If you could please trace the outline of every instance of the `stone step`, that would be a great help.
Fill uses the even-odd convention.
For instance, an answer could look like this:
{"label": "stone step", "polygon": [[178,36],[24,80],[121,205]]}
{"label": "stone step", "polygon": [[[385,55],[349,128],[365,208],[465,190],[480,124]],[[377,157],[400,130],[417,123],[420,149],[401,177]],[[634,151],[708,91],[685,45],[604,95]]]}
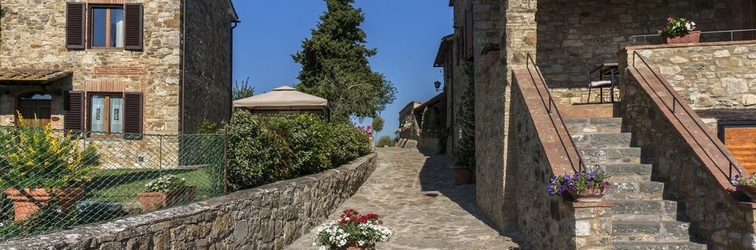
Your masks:
{"label": "stone step", "polygon": [[619,108],[618,103],[605,103],[603,104],[588,104],[576,105],[560,106],[558,108],[560,114],[563,118],[584,117],[613,117],[616,109],[618,112]]}
{"label": "stone step", "polygon": [[664,187],[664,183],[647,181],[640,181],[638,182],[612,182],[610,188],[606,192],[605,199],[610,200],[661,200],[662,198]]}
{"label": "stone step", "polygon": [[607,197],[606,201],[611,201],[613,204],[613,219],[618,220],[653,220],[657,221],[662,220],[676,220],[680,219],[679,216],[684,216],[685,212],[683,211],[677,211],[680,207],[676,201],[664,200],[613,200]]}
{"label": "stone step", "polygon": [[631,163],[640,164],[641,156],[641,152],[640,148],[630,147],[626,148],[583,148],[579,149],[583,163],[587,165],[604,164]]}
{"label": "stone step", "polygon": [[636,242],[614,241],[613,243],[612,250],[707,250],[707,244],[702,244],[686,241],[677,241],[655,242]]}
{"label": "stone step", "polygon": [[623,164],[604,164],[600,166],[605,170],[607,174],[611,176],[609,181],[616,182],[641,181],[650,181],[651,177],[652,169],[652,164]]}
{"label": "stone step", "polygon": [[689,223],[677,221],[649,221],[627,220],[618,220],[614,219],[612,223],[613,241],[638,241],[642,242],[661,241],[690,241],[689,227]]}
{"label": "stone step", "polygon": [[570,135],[578,148],[609,148],[630,147],[631,140],[632,134],[630,133],[579,133]]}
{"label": "stone step", "polygon": [[616,117],[599,117],[595,118],[568,118],[564,119],[565,124],[570,134],[591,133],[620,133],[622,124],[622,118]]}

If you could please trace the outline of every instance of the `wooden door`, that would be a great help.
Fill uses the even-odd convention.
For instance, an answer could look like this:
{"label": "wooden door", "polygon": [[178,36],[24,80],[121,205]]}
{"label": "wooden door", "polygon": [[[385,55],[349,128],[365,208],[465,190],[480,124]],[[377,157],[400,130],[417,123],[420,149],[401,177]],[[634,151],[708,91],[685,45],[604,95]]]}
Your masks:
{"label": "wooden door", "polygon": [[46,126],[50,123],[51,113],[50,109],[51,107],[51,100],[25,99],[20,99],[19,102],[19,110],[25,121],[27,125],[31,126],[35,124],[35,120],[41,128]]}
{"label": "wooden door", "polygon": [[733,155],[750,174],[756,172],[756,126],[732,126],[732,127],[723,127],[723,134],[724,144]]}

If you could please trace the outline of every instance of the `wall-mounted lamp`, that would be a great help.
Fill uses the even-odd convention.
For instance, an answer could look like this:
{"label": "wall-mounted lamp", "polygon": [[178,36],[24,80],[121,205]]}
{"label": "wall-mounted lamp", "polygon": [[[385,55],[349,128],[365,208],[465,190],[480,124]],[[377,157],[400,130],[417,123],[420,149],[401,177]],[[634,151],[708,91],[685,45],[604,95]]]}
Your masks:
{"label": "wall-mounted lamp", "polygon": [[439,89],[441,85],[441,82],[439,81],[435,81],[434,84],[436,91],[439,92]]}

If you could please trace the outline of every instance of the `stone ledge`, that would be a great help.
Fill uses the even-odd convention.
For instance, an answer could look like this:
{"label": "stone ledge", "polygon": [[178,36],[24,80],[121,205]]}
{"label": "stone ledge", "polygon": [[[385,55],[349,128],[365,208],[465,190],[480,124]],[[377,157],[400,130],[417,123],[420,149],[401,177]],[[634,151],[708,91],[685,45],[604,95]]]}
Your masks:
{"label": "stone ledge", "polygon": [[665,44],[647,45],[627,46],[621,49],[619,53],[627,53],[628,50],[657,49],[655,48],[670,48],[687,47],[710,46],[720,46],[733,45],[752,44],[756,44],[756,41],[752,40],[746,41],[734,41],[712,42],[686,43],[680,44]]}
{"label": "stone ledge", "polygon": [[573,208],[583,208],[608,207],[613,207],[613,203],[608,201],[594,202],[581,202],[569,201],[565,201],[565,203],[569,206]]}
{"label": "stone ledge", "polygon": [[737,206],[741,208],[752,209],[756,210],[756,202],[737,202]]}

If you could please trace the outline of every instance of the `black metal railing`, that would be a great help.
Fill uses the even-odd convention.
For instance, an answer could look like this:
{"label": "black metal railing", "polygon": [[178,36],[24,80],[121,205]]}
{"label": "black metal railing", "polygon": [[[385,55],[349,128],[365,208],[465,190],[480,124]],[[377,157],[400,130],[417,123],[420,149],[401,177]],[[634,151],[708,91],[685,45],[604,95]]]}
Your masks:
{"label": "black metal railing", "polygon": [[[662,39],[660,34],[645,34],[641,35],[634,35],[629,37],[629,42],[632,44],[636,44],[640,38],[642,40],[644,45],[648,45],[653,40],[658,40]],[[734,30],[728,30],[706,31],[702,31],[701,34],[725,34],[729,33],[730,41],[735,41],[735,34],[738,33],[752,32],[756,32],[756,29],[738,29]]]}
{"label": "black metal railing", "polygon": [[[536,86],[540,98],[550,118],[550,120],[559,138],[561,145],[565,151],[572,167],[574,172],[581,172],[586,170],[580,153],[573,139],[568,140],[576,154],[577,159],[574,159],[567,146],[562,138],[562,135],[553,116],[554,114],[558,117],[561,127],[566,129],[567,127],[557,107],[545,81],[539,67],[537,66],[530,53],[528,52],[526,66],[531,78]],[[537,84],[536,78],[531,70],[531,65],[535,68],[535,72],[538,76],[543,88],[548,96],[548,100],[544,100],[543,94]],[[575,163],[577,160],[577,166]],[[568,134],[570,138],[572,137]]]}
{"label": "black metal railing", "polygon": [[671,105],[656,91],[652,87],[647,79],[643,79],[645,83],[657,97],[679,122],[682,122],[677,112],[679,109],[697,125],[693,128],[686,126],[682,126],[688,134],[695,135],[690,129],[698,128],[699,132],[705,135],[705,139],[716,147],[718,152],[728,161],[727,171],[722,168],[717,160],[713,157],[711,152],[705,149],[699,136],[691,136],[698,146],[715,165],[719,170],[728,180],[732,180],[734,172],[741,176],[743,172],[742,168],[738,162],[729,152],[719,140],[712,137],[709,131],[705,125],[699,119],[695,119],[694,112],[679,96],[675,91],[665,84],[662,78],[645,60],[637,51],[633,51],[632,67],[637,70],[636,63],[636,58],[640,60],[650,72],[652,72],[656,78],[661,84],[672,99]]}

